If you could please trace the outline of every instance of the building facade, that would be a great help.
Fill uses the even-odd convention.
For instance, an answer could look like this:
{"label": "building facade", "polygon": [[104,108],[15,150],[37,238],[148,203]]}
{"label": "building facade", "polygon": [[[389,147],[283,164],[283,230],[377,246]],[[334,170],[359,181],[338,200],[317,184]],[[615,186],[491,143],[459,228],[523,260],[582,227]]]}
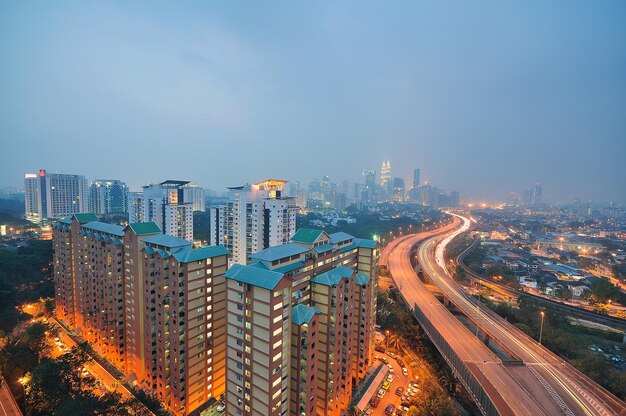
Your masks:
{"label": "building facade", "polygon": [[227,337],[226,414],[230,416],[265,415],[326,415],[337,416],[347,409],[355,386],[363,379],[372,360],[376,308],[377,264],[379,247],[375,241],[358,239],[345,233],[327,234],[320,230],[300,229],[292,238],[290,243],[268,248],[251,255],[249,265],[234,264],[227,272]]}
{"label": "building facade", "polygon": [[25,173],[25,211],[26,219],[37,224],[45,224],[50,220],[59,219],[72,214],[89,212],[88,201],[89,195],[86,177],[79,175],[48,173],[42,168],[38,173]]}
{"label": "building facade", "polygon": [[230,251],[231,263],[246,264],[250,255],[265,248],[287,243],[296,231],[296,214],[298,210],[293,197],[283,197],[282,192],[286,181],[269,179],[252,185],[229,188],[230,193],[229,200],[226,205],[210,208],[210,215],[211,230],[210,235],[210,244],[214,245],[223,244]]}
{"label": "building facade", "polygon": [[94,349],[139,385],[154,393],[174,414],[198,414],[213,397],[219,397],[225,392],[225,323],[227,250],[222,246],[193,249],[190,241],[163,234],[155,223],[136,223],[120,226],[100,222],[94,214],[75,214],[54,224],[54,273],[57,316],[90,343]]}
{"label": "building facade", "polygon": [[128,188],[125,183],[119,180],[98,179],[90,184],[89,211],[98,215],[103,215],[115,213],[128,213]]}
{"label": "building facade", "polygon": [[185,192],[190,196],[189,189],[194,189],[185,187],[190,183],[186,181],[167,180],[161,183],[144,186],[142,192],[136,193],[129,193],[129,223],[144,222],[156,222],[165,234],[193,242],[193,204],[185,198]]}

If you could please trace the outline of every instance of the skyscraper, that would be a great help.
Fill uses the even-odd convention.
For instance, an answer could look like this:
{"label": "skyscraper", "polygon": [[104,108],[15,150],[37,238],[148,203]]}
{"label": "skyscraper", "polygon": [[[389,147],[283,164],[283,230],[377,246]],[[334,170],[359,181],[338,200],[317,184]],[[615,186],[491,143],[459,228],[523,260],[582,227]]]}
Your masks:
{"label": "skyscraper", "polygon": [[227,416],[248,415],[264,415],[268,416],[291,415],[308,416],[321,415],[338,416],[348,408],[355,387],[365,376],[372,362],[376,309],[377,266],[379,248],[376,241],[359,239],[342,232],[329,235],[322,230],[299,229],[290,243],[265,249],[250,256],[251,265],[233,265],[226,274],[227,300],[226,331],[227,335],[226,412]]}
{"label": "skyscraper", "polygon": [[266,248],[286,243],[296,231],[296,215],[298,208],[295,204],[294,198],[282,196],[283,188],[287,181],[271,179],[254,184],[229,188],[229,200],[226,205],[210,208],[210,217],[211,230],[210,241],[212,245],[224,244],[229,249],[231,262],[242,264],[246,264],[251,254]]}
{"label": "skyscraper", "polygon": [[53,229],[56,316],[80,334],[99,353],[142,387],[153,392],[174,414],[187,414],[204,409],[211,398],[221,396],[225,390],[225,352],[226,348],[225,317],[225,274],[227,266],[227,250],[222,246],[193,249],[189,241],[163,234],[156,223],[133,223],[121,226],[100,222],[95,214],[74,214],[55,223]]}
{"label": "skyscraper", "polygon": [[536,184],[532,189],[531,198],[531,206],[536,207],[540,206],[542,203],[542,188],[540,184]]}
{"label": "skyscraper", "polygon": [[420,185],[420,170],[419,168],[415,168],[413,174],[413,178],[412,187],[415,189],[419,187]]}
{"label": "skyscraper", "polygon": [[89,211],[98,215],[104,215],[112,213],[128,213],[128,189],[125,183],[119,180],[103,179],[96,179],[90,186]]}
{"label": "skyscraper", "polygon": [[387,185],[391,179],[392,178],[391,165],[390,161],[388,160],[382,162],[381,172],[380,177],[380,186],[384,189],[386,189]]}
{"label": "skyscraper", "polygon": [[165,234],[193,241],[193,206],[185,198],[185,186],[190,182],[186,181],[168,180],[161,183],[144,186],[142,193],[129,193],[129,222],[156,222]]}
{"label": "skyscraper", "polygon": [[38,174],[32,173],[25,174],[25,209],[26,219],[34,223],[43,224],[50,219],[58,219],[76,213],[83,213],[88,211],[88,197],[89,193],[86,177],[79,175],[48,173],[42,168]]}
{"label": "skyscraper", "polygon": [[405,202],[405,186],[404,179],[396,177],[389,181],[390,194],[389,195],[391,200],[395,202]]}

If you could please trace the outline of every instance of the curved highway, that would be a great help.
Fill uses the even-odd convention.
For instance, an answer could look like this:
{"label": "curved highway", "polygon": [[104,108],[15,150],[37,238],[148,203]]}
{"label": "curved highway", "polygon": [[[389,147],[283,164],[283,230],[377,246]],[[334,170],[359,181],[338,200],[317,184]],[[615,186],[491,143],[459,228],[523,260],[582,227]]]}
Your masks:
{"label": "curved highway", "polygon": [[[381,256],[381,265],[386,265],[407,303],[418,308],[442,336],[481,385],[500,414],[531,415],[547,414],[584,415],[626,415],[625,404],[576,370],[564,361],[541,346],[521,331],[475,301],[451,278],[444,262],[445,247],[457,235],[470,229],[470,220],[454,214],[456,218],[453,224],[434,232],[409,235],[395,240],[388,245]],[[453,304],[495,340],[523,361],[524,365],[512,366],[504,365],[501,360],[428,291],[414,271],[410,257],[416,245],[423,240],[417,251],[417,259],[424,272]]]}

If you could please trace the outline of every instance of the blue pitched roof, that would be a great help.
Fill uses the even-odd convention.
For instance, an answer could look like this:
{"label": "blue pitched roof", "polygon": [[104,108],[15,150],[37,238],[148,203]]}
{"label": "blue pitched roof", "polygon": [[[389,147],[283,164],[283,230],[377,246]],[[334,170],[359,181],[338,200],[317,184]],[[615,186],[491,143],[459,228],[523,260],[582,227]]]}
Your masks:
{"label": "blue pitched roof", "polygon": [[228,254],[228,250],[224,246],[221,245],[217,246],[205,246],[201,248],[195,249],[184,249],[177,251],[174,255],[174,257],[178,262],[183,263],[202,260]]}
{"label": "blue pitched roof", "polygon": [[334,247],[332,245],[328,244],[323,244],[325,245],[318,246],[313,248],[316,252],[321,254],[322,253],[333,250]]}
{"label": "blue pitched roof", "polygon": [[278,246],[270,247],[250,255],[251,259],[259,261],[272,261],[304,253],[310,250],[294,243],[286,243]]}
{"label": "blue pitched roof", "polygon": [[313,277],[311,280],[312,282],[328,286],[333,286],[338,284],[342,278],[348,279],[352,274],[353,270],[345,266],[339,266],[335,268],[317,276]]}
{"label": "blue pitched roof", "polygon": [[356,278],[356,284],[359,285],[367,285],[369,282],[370,281],[370,277],[360,273],[357,273]]}
{"label": "blue pitched roof", "polygon": [[158,245],[170,248],[190,247],[192,244],[191,242],[177,237],[162,234],[158,234],[144,239],[144,242],[149,244]]}
{"label": "blue pitched roof", "polygon": [[340,242],[348,241],[349,240],[353,240],[355,237],[351,235],[344,232],[337,232],[329,235],[330,237],[330,243],[332,244],[336,244]]}
{"label": "blue pitched roof", "polygon": [[292,307],[292,322],[297,325],[308,324],[316,313],[321,313],[318,309],[301,304]]}
{"label": "blue pitched roof", "polygon": [[[281,266],[272,270],[276,272],[285,274],[298,269],[304,267],[305,262],[303,261],[299,261],[285,266]],[[260,268],[265,270],[269,270],[269,269],[264,263],[260,262],[256,262],[251,264],[250,265],[250,266]]]}
{"label": "blue pitched roof", "polygon": [[225,274],[226,278],[264,288],[269,290],[273,290],[285,274],[277,272],[266,270],[262,268],[251,266],[246,266],[238,264],[234,264]]}
{"label": "blue pitched roof", "polygon": [[355,238],[353,241],[356,246],[359,247],[369,248],[372,249],[376,247],[377,242],[374,240],[365,239]]}
{"label": "blue pitched roof", "polygon": [[122,226],[107,223],[98,221],[93,221],[82,225],[82,228],[88,229],[118,236],[123,238],[124,234],[124,227]]}
{"label": "blue pitched roof", "polygon": [[65,224],[69,224],[68,225],[72,223],[71,218],[72,217],[66,217],[61,219],[58,221]]}

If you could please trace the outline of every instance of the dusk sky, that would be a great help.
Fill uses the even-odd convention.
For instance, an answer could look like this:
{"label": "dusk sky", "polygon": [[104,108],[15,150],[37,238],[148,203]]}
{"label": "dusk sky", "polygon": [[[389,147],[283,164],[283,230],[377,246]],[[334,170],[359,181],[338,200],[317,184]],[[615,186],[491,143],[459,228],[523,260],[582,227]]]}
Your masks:
{"label": "dusk sky", "polygon": [[43,168],[56,172],[125,180],[133,190],[146,183],[172,179],[190,180],[215,190],[271,177],[304,182],[327,174],[334,181],[361,181],[363,169],[379,169],[383,159],[391,159],[394,176],[405,177],[408,186],[413,167],[421,167],[423,178],[447,191],[458,190],[466,198],[502,198],[540,181],[547,200],[568,202],[576,198],[626,203],[626,1],[540,1],[512,1],[354,2],[41,2],[5,1],[0,6],[0,186],[23,186],[23,174]]}

